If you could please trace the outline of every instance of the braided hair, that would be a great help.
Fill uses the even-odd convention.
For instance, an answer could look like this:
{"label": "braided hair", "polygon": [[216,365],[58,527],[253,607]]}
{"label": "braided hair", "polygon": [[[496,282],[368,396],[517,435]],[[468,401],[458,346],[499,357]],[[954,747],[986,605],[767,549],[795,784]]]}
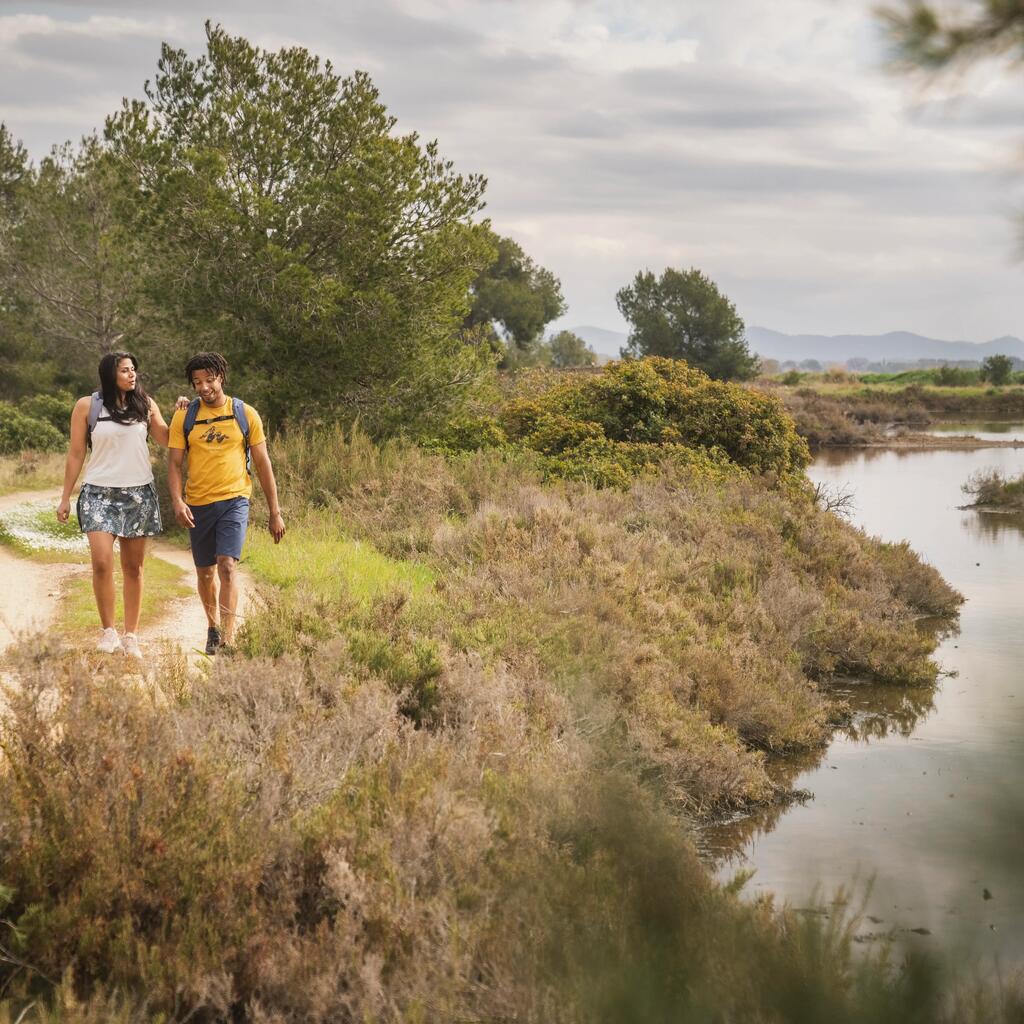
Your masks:
{"label": "braided hair", "polygon": [[187,382],[191,385],[193,372],[200,370],[206,370],[221,377],[226,384],[228,365],[226,360],[221,354],[214,352],[199,352],[186,363],[185,374]]}

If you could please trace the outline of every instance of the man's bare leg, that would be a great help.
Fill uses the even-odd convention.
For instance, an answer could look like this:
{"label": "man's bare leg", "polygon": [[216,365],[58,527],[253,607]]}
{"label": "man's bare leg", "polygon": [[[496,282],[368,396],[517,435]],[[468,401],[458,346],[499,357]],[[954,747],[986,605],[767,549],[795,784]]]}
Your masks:
{"label": "man's bare leg", "polygon": [[220,619],[218,600],[218,581],[217,566],[196,566],[197,582],[197,589],[210,627],[219,627]]}
{"label": "man's bare leg", "polygon": [[222,633],[224,643],[229,645],[233,643],[236,623],[236,617],[239,594],[237,568],[238,562],[234,557],[217,555],[217,574],[220,585],[219,608]]}

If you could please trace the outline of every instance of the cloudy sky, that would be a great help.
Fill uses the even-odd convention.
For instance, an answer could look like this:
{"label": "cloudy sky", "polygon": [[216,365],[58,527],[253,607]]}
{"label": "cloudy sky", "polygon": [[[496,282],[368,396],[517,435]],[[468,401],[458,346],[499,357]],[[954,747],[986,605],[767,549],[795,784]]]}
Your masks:
{"label": "cloudy sky", "polygon": [[161,40],[199,52],[206,17],[266,47],[301,44],[330,59],[339,71],[368,70],[401,127],[435,139],[460,169],[488,177],[488,213],[498,231],[511,236],[560,277],[570,309],[562,324],[624,329],[613,296],[640,268],[700,267],[732,298],[747,322],[791,333],[875,333],[905,329],[940,338],[980,341],[1008,333],[1024,337],[1024,271],[1013,213],[1024,204],[1024,92],[1010,70],[993,68],[927,87],[884,70],[885,48],[867,0],[370,0],[206,0],[36,3],[0,0],[0,117],[37,158],[53,143],[88,132],[153,75]]}

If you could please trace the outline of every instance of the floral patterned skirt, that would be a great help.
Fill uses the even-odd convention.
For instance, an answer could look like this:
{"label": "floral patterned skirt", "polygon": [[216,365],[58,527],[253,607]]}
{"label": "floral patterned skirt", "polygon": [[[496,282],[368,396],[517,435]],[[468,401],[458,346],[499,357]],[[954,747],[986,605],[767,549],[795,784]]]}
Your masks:
{"label": "floral patterned skirt", "polygon": [[82,485],[77,504],[77,514],[82,533],[103,532],[112,533],[115,537],[132,538],[154,536],[163,531],[157,492],[153,483],[144,485],[129,487],[105,487],[88,484]]}

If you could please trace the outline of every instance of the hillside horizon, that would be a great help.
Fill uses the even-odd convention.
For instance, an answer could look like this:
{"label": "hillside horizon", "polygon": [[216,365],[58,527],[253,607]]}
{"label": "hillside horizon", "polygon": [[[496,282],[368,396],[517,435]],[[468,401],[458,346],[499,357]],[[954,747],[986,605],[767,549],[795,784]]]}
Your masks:
{"label": "hillside horizon", "polygon": [[[876,335],[843,334],[833,335],[804,334],[792,335],[759,326],[747,327],[746,336],[750,349],[761,357],[785,361],[817,360],[823,363],[843,363],[850,359],[862,358],[873,362],[886,361],[896,362],[930,359],[951,361],[979,361],[998,353],[1024,360],[1024,340],[1012,335],[1006,335],[984,342],[936,339],[906,331],[894,331]],[[627,341],[627,332],[610,330],[592,325],[582,325],[570,329],[582,338],[599,354],[616,357]]]}

